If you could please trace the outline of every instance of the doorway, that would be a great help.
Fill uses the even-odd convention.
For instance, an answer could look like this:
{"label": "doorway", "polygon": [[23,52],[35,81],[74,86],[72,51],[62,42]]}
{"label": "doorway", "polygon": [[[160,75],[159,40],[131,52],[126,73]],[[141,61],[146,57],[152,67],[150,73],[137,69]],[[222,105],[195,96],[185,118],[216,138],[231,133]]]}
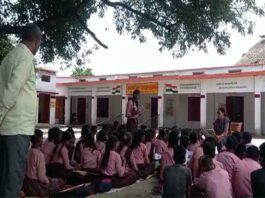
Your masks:
{"label": "doorway", "polygon": [[153,97],[152,99],[151,97],[151,128],[156,129],[158,128],[158,99],[157,97]]}
{"label": "doorway", "polygon": [[56,124],[64,124],[65,122],[65,97],[57,97],[56,100],[56,110],[55,112]]}
{"label": "doorway", "polygon": [[86,119],[86,98],[78,98],[77,111],[77,120],[78,124],[84,124]]}
{"label": "doorway", "polygon": [[[227,113],[229,118],[231,122],[240,122],[244,123],[244,97],[242,96],[227,96],[226,99],[226,103]],[[243,131],[243,126],[242,129]]]}
{"label": "doorway", "polygon": [[46,94],[39,94],[39,104],[38,121],[40,123],[49,123],[50,117],[50,95]]}

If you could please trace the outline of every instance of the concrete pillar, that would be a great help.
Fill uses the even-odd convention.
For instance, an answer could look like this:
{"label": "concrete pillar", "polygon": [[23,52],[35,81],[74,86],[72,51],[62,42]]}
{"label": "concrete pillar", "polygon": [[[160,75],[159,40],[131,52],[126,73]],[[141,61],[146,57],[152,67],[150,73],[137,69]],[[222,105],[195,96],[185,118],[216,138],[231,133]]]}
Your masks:
{"label": "concrete pillar", "polygon": [[254,107],[255,111],[254,117],[255,131],[255,135],[261,135],[262,130],[261,123],[261,93],[255,92],[255,109]]}
{"label": "concrete pillar", "polygon": [[158,92],[158,115],[159,113],[158,122],[158,127],[163,127],[164,122],[163,124],[164,110],[164,83],[159,83]]}
{"label": "concrete pillar", "polygon": [[97,123],[97,98],[95,89],[95,87],[92,91],[91,107],[91,123],[92,125],[96,125]]}
{"label": "concrete pillar", "polygon": [[122,118],[122,124],[126,124],[127,122],[126,113],[126,109],[128,98],[128,96],[126,94],[126,85],[122,85],[122,107],[121,106],[122,110],[122,115],[123,113]]}
{"label": "concrete pillar", "polygon": [[52,98],[51,96],[50,101],[50,116],[49,123],[50,125],[54,125],[55,123],[55,117],[56,103],[56,98]]}
{"label": "concrete pillar", "polygon": [[207,96],[206,85],[202,80],[201,85],[201,93],[200,110],[200,126],[202,129],[206,129],[207,113]]}

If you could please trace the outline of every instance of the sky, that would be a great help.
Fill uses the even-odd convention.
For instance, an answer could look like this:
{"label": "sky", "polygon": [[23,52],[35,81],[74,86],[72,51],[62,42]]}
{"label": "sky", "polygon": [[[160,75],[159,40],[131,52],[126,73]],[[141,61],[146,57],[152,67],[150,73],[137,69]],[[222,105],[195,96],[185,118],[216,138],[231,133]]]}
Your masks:
{"label": "sky", "polygon": [[[93,30],[101,41],[108,45],[109,49],[106,49],[99,47],[99,50],[94,51],[92,55],[90,55],[90,62],[86,64],[86,67],[90,67],[95,75],[102,75],[124,73],[129,73],[148,72],[168,70],[176,70],[196,68],[205,67],[226,66],[234,65],[239,61],[243,54],[247,52],[254,44],[261,40],[259,36],[265,34],[265,18],[261,18],[251,15],[248,16],[256,22],[253,35],[242,36],[233,30],[229,31],[231,35],[231,47],[226,51],[226,55],[219,55],[213,45],[209,44],[208,53],[200,52],[201,51],[190,52],[181,58],[173,58],[173,57],[170,51],[159,52],[159,48],[158,41],[153,37],[151,32],[146,32],[147,41],[145,43],[141,43],[137,40],[132,40],[129,35],[120,35],[116,32],[115,27],[112,22],[111,13],[109,12],[102,20],[96,16],[93,16],[89,22],[88,27]],[[59,76],[64,76],[72,74],[70,70],[61,71],[58,63],[47,64],[48,68],[57,70]],[[88,38],[88,45],[93,45],[94,43],[93,39]],[[265,0],[256,0],[260,3],[265,3]],[[105,30],[107,27],[108,31]]]}

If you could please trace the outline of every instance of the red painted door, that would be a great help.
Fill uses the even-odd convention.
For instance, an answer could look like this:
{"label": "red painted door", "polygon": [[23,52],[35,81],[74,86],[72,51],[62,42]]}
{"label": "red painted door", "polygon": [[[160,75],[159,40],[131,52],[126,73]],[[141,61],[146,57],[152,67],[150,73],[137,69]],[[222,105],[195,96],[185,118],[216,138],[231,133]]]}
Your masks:
{"label": "red painted door", "polygon": [[40,123],[49,123],[50,115],[50,95],[44,94],[39,94],[39,104],[38,121]]}
{"label": "red painted door", "polygon": [[78,98],[77,114],[77,118],[78,124],[84,124],[86,119],[86,98]]}
{"label": "red painted door", "polygon": [[[226,97],[226,103],[227,113],[229,118],[231,122],[240,122],[244,123],[244,97],[242,96],[230,96]],[[243,131],[243,126],[242,129]]]}
{"label": "red painted door", "polygon": [[64,124],[65,114],[65,97],[57,97],[56,100],[56,113],[55,111],[56,120],[57,124]]}

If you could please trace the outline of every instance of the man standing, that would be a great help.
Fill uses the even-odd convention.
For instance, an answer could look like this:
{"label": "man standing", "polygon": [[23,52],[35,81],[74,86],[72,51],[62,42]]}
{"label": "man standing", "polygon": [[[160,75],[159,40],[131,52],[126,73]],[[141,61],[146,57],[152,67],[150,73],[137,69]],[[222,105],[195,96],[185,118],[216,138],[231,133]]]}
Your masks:
{"label": "man standing", "polygon": [[39,48],[41,41],[42,34],[40,28],[34,24],[27,24],[23,30],[22,37],[22,41],[19,45],[9,52],[3,60],[0,66],[0,197],[8,197],[9,198],[18,197],[20,191],[23,183],[26,157],[29,145],[29,136],[33,135],[36,121],[37,109],[37,97],[35,79],[35,69],[33,63],[33,59]]}

